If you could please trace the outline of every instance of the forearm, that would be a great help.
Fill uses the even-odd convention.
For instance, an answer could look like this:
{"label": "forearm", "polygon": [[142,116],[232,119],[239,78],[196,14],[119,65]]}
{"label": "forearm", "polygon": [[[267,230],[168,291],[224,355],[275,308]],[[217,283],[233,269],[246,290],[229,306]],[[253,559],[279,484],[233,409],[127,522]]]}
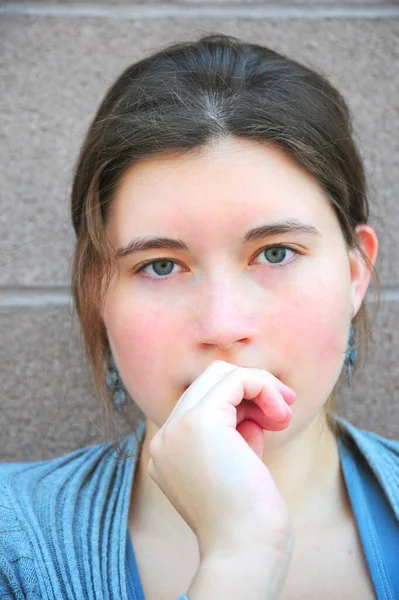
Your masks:
{"label": "forearm", "polygon": [[251,552],[243,552],[238,555],[214,554],[203,559],[187,593],[188,600],[244,600],[276,600],[282,588],[288,569],[289,559],[283,560],[271,554],[262,554]]}

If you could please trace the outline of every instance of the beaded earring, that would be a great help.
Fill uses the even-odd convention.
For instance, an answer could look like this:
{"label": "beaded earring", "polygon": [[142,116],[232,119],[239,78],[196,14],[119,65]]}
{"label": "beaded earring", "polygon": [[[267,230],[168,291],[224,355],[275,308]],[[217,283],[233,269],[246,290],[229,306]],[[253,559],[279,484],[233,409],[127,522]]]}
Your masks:
{"label": "beaded earring", "polygon": [[358,354],[358,350],[355,344],[354,326],[351,323],[350,332],[348,345],[348,349],[346,350],[344,362],[347,368],[348,374],[348,387],[350,387],[352,380],[352,368],[356,365]]}
{"label": "beaded earring", "polygon": [[127,393],[123,383],[118,372],[114,360],[111,354],[109,360],[107,369],[105,373],[105,382],[108,389],[112,395],[112,406],[116,411],[121,412],[126,402],[127,397]]}

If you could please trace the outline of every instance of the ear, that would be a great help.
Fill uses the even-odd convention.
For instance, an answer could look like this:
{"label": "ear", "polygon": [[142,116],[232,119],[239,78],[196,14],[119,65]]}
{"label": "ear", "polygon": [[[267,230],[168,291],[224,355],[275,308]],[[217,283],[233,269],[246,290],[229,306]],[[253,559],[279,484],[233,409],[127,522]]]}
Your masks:
{"label": "ear", "polygon": [[372,268],[375,264],[378,250],[378,238],[373,228],[366,224],[362,224],[355,227],[356,234],[359,244],[368,260],[367,262],[356,248],[349,251],[350,272],[351,280],[351,298],[354,311],[353,317],[356,315],[362,303],[364,297],[367,291],[372,273]]}

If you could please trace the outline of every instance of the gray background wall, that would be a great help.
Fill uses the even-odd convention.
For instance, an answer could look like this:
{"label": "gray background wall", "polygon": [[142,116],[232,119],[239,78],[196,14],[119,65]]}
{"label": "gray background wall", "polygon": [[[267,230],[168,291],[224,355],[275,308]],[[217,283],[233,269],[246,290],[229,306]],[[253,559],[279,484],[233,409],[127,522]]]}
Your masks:
{"label": "gray background wall", "polygon": [[1,141],[0,280],[1,374],[0,460],[45,459],[102,439],[92,382],[83,359],[78,326],[69,297],[69,280],[74,238],[69,220],[69,193],[74,163],[85,131],[105,91],[127,65],[173,41],[188,40],[212,32],[222,32],[267,45],[324,71],[345,95],[354,114],[356,130],[369,177],[372,223],[381,239],[378,266],[382,283],[382,300],[369,359],[357,376],[350,391],[342,384],[338,405],[342,414],[357,425],[389,437],[397,437],[399,418],[398,396],[399,382],[399,253],[397,237],[399,221],[399,89],[399,6],[395,3],[359,1],[355,2],[280,2],[274,5],[265,0],[229,0],[139,3],[122,2],[65,2],[4,2],[0,5]]}

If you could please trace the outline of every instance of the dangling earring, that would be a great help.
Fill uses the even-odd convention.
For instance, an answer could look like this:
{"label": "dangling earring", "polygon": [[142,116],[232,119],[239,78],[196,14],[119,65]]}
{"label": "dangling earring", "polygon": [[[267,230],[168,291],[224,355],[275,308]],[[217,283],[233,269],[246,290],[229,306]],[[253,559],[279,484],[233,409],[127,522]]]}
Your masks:
{"label": "dangling earring", "polygon": [[352,379],[352,368],[356,365],[358,354],[358,350],[355,345],[355,341],[354,328],[353,324],[351,323],[349,339],[348,348],[345,354],[345,360],[344,362],[347,367],[348,373],[348,387],[352,386],[351,385]]}
{"label": "dangling earring", "polygon": [[121,412],[126,402],[127,397],[127,393],[116,367],[115,363],[111,354],[109,361],[107,369],[105,373],[105,382],[108,389],[112,394],[112,403],[113,407],[116,411]]}

